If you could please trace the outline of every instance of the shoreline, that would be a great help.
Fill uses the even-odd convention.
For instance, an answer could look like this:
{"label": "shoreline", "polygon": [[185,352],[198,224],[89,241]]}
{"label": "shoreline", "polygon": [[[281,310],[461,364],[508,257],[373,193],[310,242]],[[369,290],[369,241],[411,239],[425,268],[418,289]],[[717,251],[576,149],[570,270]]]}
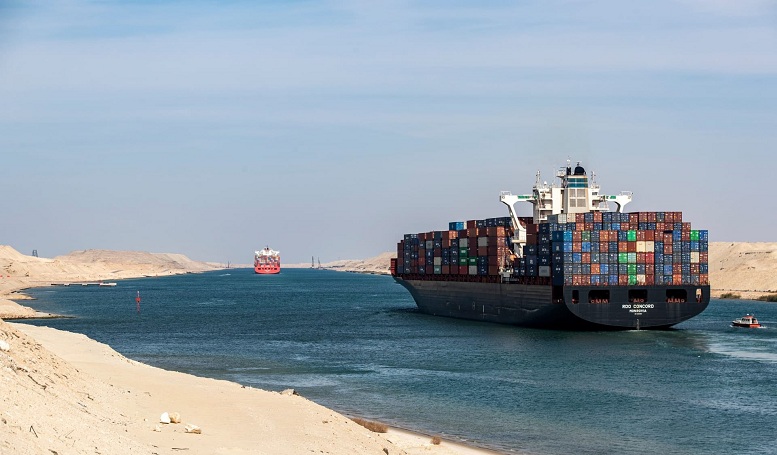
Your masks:
{"label": "shoreline", "polygon": [[[197,415],[197,408],[208,409],[226,406],[220,400],[229,400],[231,419],[242,420],[257,412],[252,409],[260,407],[264,409],[264,418],[276,418],[276,411],[289,406],[287,402],[281,406],[267,405],[267,401],[294,400],[310,404],[316,417],[305,426],[306,435],[313,423],[317,426],[337,423],[348,427],[348,432],[378,443],[391,454],[488,455],[503,455],[507,453],[441,437],[439,445],[431,443],[433,436],[415,430],[387,425],[387,433],[375,433],[353,422],[352,417],[322,406],[296,393],[267,391],[230,381],[199,376],[159,368],[124,357],[109,346],[77,333],[19,322],[0,322],[0,330],[4,324],[25,334],[79,372],[88,376],[90,382],[104,382],[111,388],[126,392],[126,396],[111,398],[119,403],[122,417],[136,415],[133,423],[123,423],[124,427],[134,427],[133,435],[142,441],[150,437],[154,439],[153,447],[162,448],[165,441],[170,445],[171,454],[183,449],[195,453],[262,453],[247,449],[256,442],[253,437],[238,443],[231,434],[229,443],[244,447],[216,447],[228,441],[209,441],[215,445],[197,448],[181,446],[177,429],[167,431],[173,425],[160,425],[154,417],[168,408],[173,408],[188,420],[186,416]],[[205,433],[234,431],[217,422],[225,415],[209,412],[200,412],[195,423]],[[362,451],[365,442],[361,441],[353,447],[349,445],[346,451],[324,451],[324,453],[381,453],[372,450]],[[155,408],[158,413],[148,412],[150,398],[163,397]],[[296,403],[295,410],[308,414],[311,410]],[[296,420],[299,415],[281,417],[279,421]],[[138,406],[127,405],[126,400],[136,401],[140,398]],[[318,439],[305,443],[320,448]],[[162,404],[162,400],[176,402],[173,406]],[[254,406],[254,398],[262,401],[261,406]],[[246,399],[246,392],[260,394]],[[99,395],[92,392],[82,392],[89,396]],[[296,451],[285,452],[279,449],[278,453],[300,453]],[[337,439],[344,435],[334,432]],[[232,421],[232,426],[241,424]],[[173,436],[170,441],[165,435]],[[239,397],[233,396],[239,390]],[[192,391],[200,392],[195,396]],[[141,418],[139,412],[145,413]]]}
{"label": "shoreline", "polygon": [[[98,342],[78,333],[64,331],[44,326],[25,324],[24,320],[37,319],[41,320],[73,317],[48,313],[38,312],[15,301],[34,299],[22,292],[26,290],[51,287],[56,284],[43,281],[28,281],[24,282],[20,281],[9,287],[7,282],[0,286],[0,324],[4,323],[30,336],[44,348],[62,358],[65,362],[90,375],[98,376],[105,373],[96,370],[114,369],[104,364],[105,360],[92,357],[84,360],[81,354],[62,349],[66,346],[92,346],[82,348],[88,352],[110,352],[110,358],[118,358],[126,363],[160,371],[173,376],[182,375],[196,381],[212,381],[229,384],[233,387],[258,391],[264,394],[278,394],[279,392],[268,391],[249,387],[234,382],[192,375],[171,370],[165,370],[135,361],[124,357],[109,346]],[[469,443],[427,434],[413,429],[387,425],[387,433],[374,433],[354,423],[362,432],[377,437],[380,443],[393,445],[395,450],[383,447],[392,454],[397,453],[409,455],[424,454],[455,455],[503,455],[507,453]],[[299,398],[351,422],[351,417],[322,406],[303,397]],[[379,453],[371,451],[365,452],[349,446],[345,453]],[[130,378],[123,386],[127,388],[137,387]],[[143,421],[149,431],[151,419],[146,416]],[[228,450],[223,453],[245,453],[241,450],[237,451]],[[434,437],[440,438],[439,444],[431,443]],[[130,278],[152,278],[147,276],[129,277]],[[9,309],[18,314],[8,315]],[[134,373],[126,376],[132,378],[138,375]],[[215,453],[194,451],[192,453]],[[9,301],[13,306],[3,304]],[[213,424],[205,420],[207,426]],[[173,448],[174,453],[180,450]],[[349,434],[355,430],[349,429]],[[115,380],[116,376],[109,376]],[[337,451],[330,453],[342,453]]]}

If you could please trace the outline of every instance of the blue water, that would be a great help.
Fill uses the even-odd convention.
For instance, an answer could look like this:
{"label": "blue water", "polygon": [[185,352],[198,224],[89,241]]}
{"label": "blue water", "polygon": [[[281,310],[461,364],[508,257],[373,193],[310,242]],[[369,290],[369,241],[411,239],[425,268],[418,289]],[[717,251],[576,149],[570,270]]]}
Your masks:
{"label": "blue water", "polygon": [[[157,367],[228,380],[268,390],[296,389],[304,396],[338,411],[500,450],[540,454],[777,454],[777,304],[713,300],[705,313],[668,331],[582,332],[547,331],[457,320],[418,314],[410,295],[389,277],[289,268],[278,275],[255,275],[249,268],[201,274],[119,281],[117,287],[64,287],[32,289],[32,307],[74,318],[30,322],[81,333],[107,344],[128,357]],[[730,320],[753,312],[767,329],[731,329]],[[135,295],[141,291],[141,314],[136,313]]]}

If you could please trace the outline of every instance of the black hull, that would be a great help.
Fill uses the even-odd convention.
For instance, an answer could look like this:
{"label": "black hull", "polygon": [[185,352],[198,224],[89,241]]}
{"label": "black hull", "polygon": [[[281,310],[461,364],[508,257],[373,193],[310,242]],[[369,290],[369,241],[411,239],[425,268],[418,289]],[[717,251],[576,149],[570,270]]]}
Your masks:
{"label": "black hull", "polygon": [[[580,330],[664,329],[696,316],[706,308],[709,302],[709,286],[615,286],[605,287],[536,285],[509,283],[489,283],[425,280],[408,280],[395,276],[397,282],[409,290],[421,312],[434,315],[520,326]],[[599,297],[606,291],[606,303]],[[639,298],[632,302],[633,298],[635,292]],[[686,296],[682,300],[673,296]]]}

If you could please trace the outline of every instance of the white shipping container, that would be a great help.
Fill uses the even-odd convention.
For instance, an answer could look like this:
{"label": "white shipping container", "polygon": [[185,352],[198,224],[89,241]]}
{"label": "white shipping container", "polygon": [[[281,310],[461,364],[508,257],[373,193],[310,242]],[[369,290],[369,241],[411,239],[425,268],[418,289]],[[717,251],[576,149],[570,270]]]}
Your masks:
{"label": "white shipping container", "polygon": [[690,255],[690,262],[693,263],[699,263],[700,261],[700,253],[698,252],[691,252]]}
{"label": "white shipping container", "polygon": [[427,240],[425,243],[426,250],[427,249],[433,249],[434,245],[434,244],[433,240]]}
{"label": "white shipping container", "polygon": [[488,237],[478,237],[478,247],[488,247]]}
{"label": "white shipping container", "polygon": [[434,266],[441,266],[442,264],[442,257],[435,257],[433,258],[434,264]]}
{"label": "white shipping container", "polygon": [[551,267],[549,266],[539,266],[539,276],[542,277],[549,277],[551,276],[550,271]]}
{"label": "white shipping container", "polygon": [[475,265],[471,265],[469,266],[468,267],[468,274],[471,275],[477,275],[477,266]]}
{"label": "white shipping container", "polygon": [[646,241],[637,241],[636,244],[636,251],[639,252],[646,252],[647,250]]}
{"label": "white shipping container", "polygon": [[465,248],[469,246],[468,243],[468,238],[466,237],[461,237],[463,238],[459,238],[459,247],[465,247]]}
{"label": "white shipping container", "polygon": [[647,252],[654,252],[655,248],[655,242],[653,241],[646,241],[646,247],[645,245],[646,251]]}

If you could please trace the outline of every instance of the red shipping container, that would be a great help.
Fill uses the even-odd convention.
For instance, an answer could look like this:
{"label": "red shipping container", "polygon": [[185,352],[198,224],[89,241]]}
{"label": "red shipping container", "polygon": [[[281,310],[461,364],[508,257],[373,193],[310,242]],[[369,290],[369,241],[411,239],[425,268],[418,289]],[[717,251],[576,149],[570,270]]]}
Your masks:
{"label": "red shipping container", "polygon": [[629,213],[629,223],[638,223],[639,221],[639,213],[637,212],[633,213]]}
{"label": "red shipping container", "polygon": [[592,264],[591,265],[591,274],[593,275],[600,274],[600,264],[594,263]]}
{"label": "red shipping container", "polygon": [[609,251],[609,242],[603,241],[599,243],[599,252],[602,253],[608,253]]}
{"label": "red shipping container", "polygon": [[572,241],[575,242],[582,242],[582,231],[574,231],[572,234]]}
{"label": "red shipping container", "polygon": [[482,257],[488,256],[488,247],[478,247],[477,250],[477,256],[484,256]]}
{"label": "red shipping container", "polygon": [[690,231],[686,231],[684,230],[682,231],[681,232],[681,240],[684,241],[690,241]]}
{"label": "red shipping container", "polygon": [[655,281],[654,275],[650,274],[646,274],[648,275],[645,275],[645,284],[648,285],[654,285],[654,281]]}
{"label": "red shipping container", "polygon": [[643,230],[637,230],[636,233],[636,240],[639,241],[646,241],[646,235],[647,231]]}
{"label": "red shipping container", "polygon": [[618,275],[619,279],[618,278],[619,285],[623,286],[627,286],[629,282],[629,276],[627,275]]}
{"label": "red shipping container", "polygon": [[495,276],[499,274],[499,266],[497,266],[489,265],[488,270],[488,274],[492,276]]}
{"label": "red shipping container", "polygon": [[618,244],[618,252],[628,252],[628,241],[619,241]]}
{"label": "red shipping container", "polygon": [[584,230],[587,231],[593,231],[593,222],[588,222],[584,223]]}
{"label": "red shipping container", "polygon": [[705,263],[705,264],[709,262],[708,259],[708,252],[700,252],[699,257],[699,263]]}
{"label": "red shipping container", "polygon": [[654,252],[649,252],[644,254],[646,255],[645,260],[646,264],[654,264],[655,260],[655,256]]}
{"label": "red shipping container", "polygon": [[594,220],[594,222],[598,223],[603,222],[603,216],[601,212],[594,212],[593,216]]}
{"label": "red shipping container", "polygon": [[582,255],[582,263],[586,264],[590,264],[591,262],[591,254],[586,252],[583,252]]}
{"label": "red shipping container", "polygon": [[572,243],[572,251],[575,252],[582,252],[582,242],[577,241]]}
{"label": "red shipping container", "polygon": [[418,265],[423,266],[425,266],[426,265],[426,261],[425,256],[419,256],[418,261]]}
{"label": "red shipping container", "polygon": [[709,275],[707,274],[700,274],[699,276],[701,286],[702,285],[709,285]]}
{"label": "red shipping container", "polygon": [[441,242],[443,248],[450,248],[451,246],[451,239],[449,238],[443,238]]}
{"label": "red shipping container", "polygon": [[665,244],[663,253],[666,255],[667,254],[673,254],[673,248],[672,244]]}
{"label": "red shipping container", "polygon": [[575,216],[575,223],[579,224],[585,222],[585,218],[583,213],[576,213]]}
{"label": "red shipping container", "polygon": [[628,241],[627,244],[627,248],[626,252],[635,253],[637,252],[637,248],[636,241]]}
{"label": "red shipping container", "polygon": [[636,255],[637,263],[640,264],[645,264],[646,262],[646,253],[637,252]]}
{"label": "red shipping container", "polygon": [[649,231],[644,231],[645,233],[645,241],[654,241],[655,239],[655,231],[651,230],[647,230]]}
{"label": "red shipping container", "polygon": [[469,229],[477,228],[477,220],[468,220],[466,223],[466,228]]}
{"label": "red shipping container", "polygon": [[447,265],[443,265],[442,267],[441,265],[441,273],[444,275],[449,275],[451,266]]}

